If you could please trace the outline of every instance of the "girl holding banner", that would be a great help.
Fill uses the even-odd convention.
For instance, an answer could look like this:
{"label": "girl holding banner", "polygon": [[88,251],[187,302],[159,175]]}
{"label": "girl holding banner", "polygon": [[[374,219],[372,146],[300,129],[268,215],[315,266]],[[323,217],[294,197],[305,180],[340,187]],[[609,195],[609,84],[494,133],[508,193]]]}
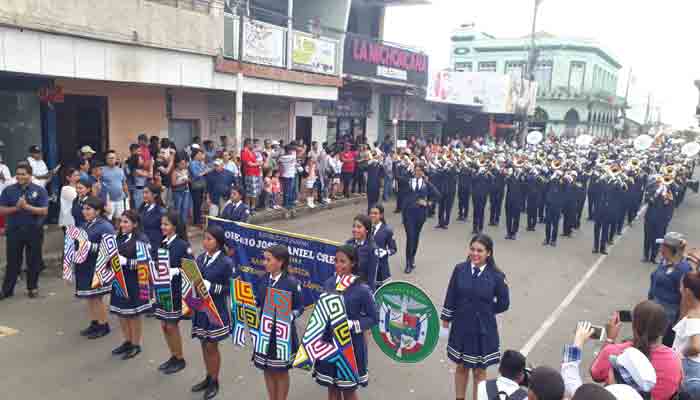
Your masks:
{"label": "girl holding banner", "polygon": [[352,245],[344,245],[337,248],[335,259],[335,267],[336,275],[327,280],[324,284],[324,291],[341,294],[346,310],[349,325],[351,329],[351,336],[359,378],[359,383],[337,379],[336,368],[334,364],[328,361],[316,361],[313,374],[317,383],[328,388],[328,400],[358,400],[356,389],[360,386],[366,387],[368,383],[368,351],[365,333],[378,323],[378,315],[373,296],[368,286],[359,280],[357,275],[359,273],[357,254]]}
{"label": "girl holding banner", "polygon": [[299,345],[299,341],[294,320],[304,313],[304,302],[302,297],[301,286],[297,280],[288,275],[288,269],[290,256],[287,247],[282,245],[275,245],[265,250],[264,254],[266,274],[260,277],[256,286],[256,303],[264,310],[267,297],[268,287],[287,292],[291,295],[291,321],[288,328],[290,332],[289,339],[291,357],[287,360],[279,360],[276,353],[276,346],[271,342],[268,348],[268,354],[262,354],[255,352],[253,356],[254,365],[264,371],[265,381],[270,400],[287,400],[290,384],[289,371],[292,367]]}
{"label": "girl holding banner", "polygon": [[183,295],[182,290],[183,278],[180,271],[180,267],[183,259],[193,259],[192,251],[187,239],[187,229],[176,210],[172,210],[162,217],[161,224],[161,230],[164,237],[160,248],[167,250],[168,254],[171,279],[172,310],[167,310],[157,303],[154,312],[156,318],[161,321],[161,328],[171,355],[169,359],[158,367],[159,371],[167,375],[176,373],[187,367],[184,357],[182,339],[179,327],[179,321],[184,318],[182,307]]}
{"label": "girl holding banner", "polygon": [[229,294],[230,281],[233,276],[234,270],[234,263],[225,253],[225,232],[219,225],[210,225],[205,232],[203,243],[204,253],[197,258],[197,264],[202,274],[204,286],[211,296],[222,322],[224,326],[219,326],[211,321],[204,311],[194,311],[192,326],[192,337],[200,340],[207,374],[204,380],[192,387],[192,392],[204,392],[204,399],[210,399],[216,396],[219,390],[218,380],[221,362],[221,358],[218,346],[218,342],[228,338],[230,330],[230,315],[227,304],[227,298]]}
{"label": "girl holding banner", "polygon": [[[114,235],[115,231],[111,223],[104,218],[104,203],[99,198],[91,196],[82,201],[82,216],[85,221],[81,227],[87,232],[88,243],[83,245],[89,245],[89,254],[83,263],[75,265],[76,297],[86,299],[88,307],[88,314],[91,320],[90,326],[79,333],[90,339],[95,339],[105,336],[111,332],[107,319],[107,309],[101,298],[111,292],[111,286],[103,286],[93,287],[93,282],[96,269],[97,258],[100,244],[104,235]],[[75,243],[76,250],[80,247],[81,243]]]}
{"label": "girl holding banner", "polygon": [[87,199],[91,194],[91,185],[87,178],[81,178],[76,185],[76,189],[77,195],[73,201],[71,211],[76,227],[81,227],[85,223],[85,219],[83,216],[83,205]]}
{"label": "girl holding banner", "polygon": [[143,198],[144,202],[140,209],[140,215],[143,231],[148,239],[150,244],[152,258],[156,259],[156,253],[163,239],[163,235],[161,231],[161,218],[166,213],[161,195],[161,191],[160,187],[150,183],[143,191]]}
{"label": "girl holding banner", "polygon": [[380,204],[375,204],[370,209],[369,217],[372,223],[372,237],[377,247],[376,254],[378,259],[377,286],[380,286],[391,279],[391,274],[389,264],[389,256],[394,255],[397,251],[397,245],[394,236],[393,228],[386,223],[384,216],[384,207]]}
{"label": "girl holding banner", "polygon": [[137,267],[137,241],[146,244],[148,240],[141,231],[140,220],[138,213],[131,209],[126,211],[120,216],[119,231],[117,239],[119,258],[124,274],[124,280],[126,284],[127,292],[125,296],[116,284],[112,286],[112,291],[110,303],[110,311],[118,316],[121,329],[124,338],[124,342],[112,351],[112,355],[121,355],[123,360],[131,359],[141,352],[142,325],[141,315],[151,310],[152,306],[150,298],[144,300],[140,296]]}
{"label": "girl holding banner", "polygon": [[352,246],[356,249],[357,255],[357,263],[360,279],[368,284],[369,288],[373,291],[376,289],[378,265],[378,261],[376,252],[377,248],[371,236],[372,228],[372,224],[371,220],[368,216],[359,214],[353,220],[352,232],[353,238],[345,243]]}

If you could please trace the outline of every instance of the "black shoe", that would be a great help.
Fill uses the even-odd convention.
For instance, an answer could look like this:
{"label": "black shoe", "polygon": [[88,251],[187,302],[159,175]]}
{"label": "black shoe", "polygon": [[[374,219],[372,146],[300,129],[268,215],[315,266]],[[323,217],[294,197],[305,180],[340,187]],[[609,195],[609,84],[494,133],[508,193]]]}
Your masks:
{"label": "black shoe", "polygon": [[186,367],[186,361],[183,359],[178,359],[174,357],[173,356],[173,360],[168,367],[163,370],[162,372],[167,375],[171,375],[176,373],[182,370]]}
{"label": "black shoe", "polygon": [[112,355],[121,355],[129,351],[129,350],[132,346],[131,342],[127,341],[126,341],[116,348],[112,350]]}
{"label": "black shoe", "polygon": [[86,337],[89,339],[96,339],[101,338],[107,335],[111,332],[109,325],[110,324],[104,323],[106,324],[98,324],[94,330]]}
{"label": "black shoe", "polygon": [[171,356],[168,360],[161,364],[158,368],[159,371],[165,371],[171,364],[177,360],[175,356]]}
{"label": "black shoe", "polygon": [[122,360],[127,360],[133,358],[137,355],[141,353],[141,346],[137,345],[133,345],[122,355]]}
{"label": "black shoe", "polygon": [[191,391],[195,393],[200,392],[206,390],[209,386],[211,379],[209,376],[206,376],[204,380],[199,383],[192,386]]}
{"label": "black shoe", "polygon": [[604,255],[608,255],[608,254],[607,250],[604,249],[600,251],[600,254]]}
{"label": "black shoe", "polygon": [[551,247],[555,247],[557,246],[556,241],[552,241],[550,244]]}
{"label": "black shoe", "polygon": [[598,254],[599,252],[600,251],[596,248],[593,248],[592,253],[593,254]]}
{"label": "black shoe", "polygon": [[397,209],[393,211],[395,212],[393,213],[397,214],[401,213],[401,210]]}
{"label": "black shoe", "polygon": [[208,386],[205,391],[203,398],[204,400],[208,400],[212,399],[217,396],[217,395],[219,391],[219,385],[218,381],[212,381]]}
{"label": "black shoe", "polygon": [[542,246],[549,246],[550,244],[551,243],[545,240],[542,244]]}
{"label": "black shoe", "polygon": [[89,327],[80,331],[80,335],[86,337],[90,335],[96,329],[98,325],[97,321],[93,320],[90,324]]}
{"label": "black shoe", "polygon": [[27,296],[32,299],[37,298],[39,297],[39,293],[38,289],[31,289],[27,291]]}
{"label": "black shoe", "polygon": [[448,230],[448,226],[443,224],[444,225],[440,225],[440,229]]}

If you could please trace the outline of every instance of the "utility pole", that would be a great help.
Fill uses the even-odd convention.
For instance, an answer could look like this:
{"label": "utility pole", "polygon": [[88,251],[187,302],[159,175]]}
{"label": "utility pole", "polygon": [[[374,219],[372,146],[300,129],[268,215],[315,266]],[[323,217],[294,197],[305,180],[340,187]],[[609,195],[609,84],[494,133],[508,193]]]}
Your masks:
{"label": "utility pole", "polygon": [[[536,67],[538,54],[537,56],[536,42],[535,40],[537,16],[540,4],[544,0],[534,0],[534,8],[531,33],[531,40],[528,58],[527,72],[526,76],[529,82],[534,80],[534,71]],[[528,115],[529,103],[522,111],[522,129],[520,137],[520,147],[524,149],[527,133],[528,135]],[[525,77],[521,77],[521,82],[522,86],[521,94],[525,94]]]}
{"label": "utility pole", "polygon": [[650,124],[651,101],[651,93],[649,93],[648,96],[646,108],[645,117],[645,124]]}

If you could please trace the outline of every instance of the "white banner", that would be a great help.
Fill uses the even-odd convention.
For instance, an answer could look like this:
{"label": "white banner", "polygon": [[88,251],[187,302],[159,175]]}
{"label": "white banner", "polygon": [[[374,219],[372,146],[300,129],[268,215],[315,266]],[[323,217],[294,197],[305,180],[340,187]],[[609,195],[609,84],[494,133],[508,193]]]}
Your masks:
{"label": "white banner", "polygon": [[243,60],[254,63],[279,67],[285,67],[286,39],[286,29],[273,25],[257,21],[252,21],[246,18],[244,32]]}
{"label": "white banner", "polygon": [[337,64],[338,42],[333,40],[322,38],[315,38],[299,32],[294,32],[292,58],[293,68],[312,72],[332,75],[336,75],[338,72]]}

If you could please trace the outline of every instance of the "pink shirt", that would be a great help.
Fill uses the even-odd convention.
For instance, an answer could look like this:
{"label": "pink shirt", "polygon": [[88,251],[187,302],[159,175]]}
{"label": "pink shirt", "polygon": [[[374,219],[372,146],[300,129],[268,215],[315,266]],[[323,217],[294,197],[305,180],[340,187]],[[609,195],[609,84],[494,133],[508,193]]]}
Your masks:
{"label": "pink shirt", "polygon": [[[651,393],[654,400],[669,400],[678,391],[682,378],[682,369],[680,360],[674,351],[670,348],[663,345],[655,345],[651,351],[651,363],[655,370],[657,375],[657,382]],[[594,361],[591,367],[591,376],[594,381],[601,382],[607,380],[611,367],[609,360],[610,355],[619,355],[627,348],[632,346],[631,341],[618,344],[610,344],[603,347]]]}

